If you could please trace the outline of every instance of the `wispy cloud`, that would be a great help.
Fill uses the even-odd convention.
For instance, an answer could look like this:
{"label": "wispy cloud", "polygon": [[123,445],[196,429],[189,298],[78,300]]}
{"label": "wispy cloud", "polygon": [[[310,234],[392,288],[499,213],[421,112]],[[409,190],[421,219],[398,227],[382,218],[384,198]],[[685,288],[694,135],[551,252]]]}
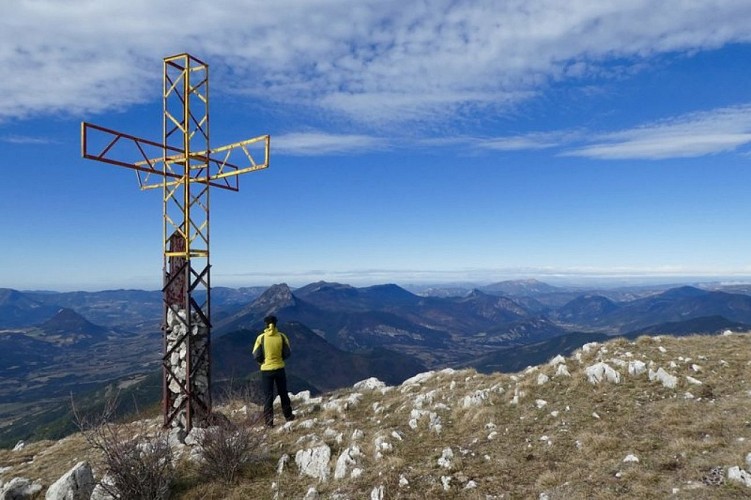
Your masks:
{"label": "wispy cloud", "polygon": [[527,98],[553,80],[597,78],[616,57],[622,66],[636,65],[653,55],[679,51],[698,51],[750,40],[751,2],[727,0],[705,1],[665,0],[660,2],[611,0],[498,2],[437,0],[426,3],[389,0],[278,0],[274,2],[235,0],[186,4],[178,0],[113,2],[37,0],[17,0],[0,6],[0,62],[4,68],[0,86],[0,119],[54,113],[93,113],[154,99],[153,91],[162,76],[157,71],[161,57],[187,51],[212,63],[212,79],[226,79],[220,87],[254,96],[274,106],[323,110],[362,124],[384,124],[418,120],[440,120],[466,109],[498,108]]}
{"label": "wispy cloud", "polygon": [[548,131],[489,138],[463,138],[445,139],[441,142],[433,141],[437,145],[452,145],[461,144],[478,149],[501,151],[527,151],[545,149],[556,149],[561,156],[571,156],[602,160],[618,160],[629,159],[656,160],[674,158],[696,157],[736,150],[751,143],[751,104],[743,105],[686,114],[657,122],[640,125],[634,128],[609,132],[574,130]]}
{"label": "wispy cloud", "polygon": [[579,137],[578,133],[566,131],[555,131],[551,132],[536,132],[527,134],[494,138],[480,139],[475,142],[476,147],[484,149],[500,151],[517,151],[547,149],[553,148],[568,144]]}
{"label": "wispy cloud", "polygon": [[37,137],[17,135],[6,135],[4,136],[0,136],[0,142],[12,144],[24,144],[37,145],[54,144],[59,141],[45,137]]}
{"label": "wispy cloud", "polygon": [[563,155],[584,157],[596,159],[646,159],[650,160],[685,157],[695,157],[735,150],[751,142],[751,105],[747,105],[685,115],[669,120],[593,137],[593,143],[562,152]]}
{"label": "wispy cloud", "polygon": [[388,148],[387,140],[381,138],[362,135],[341,135],[318,132],[305,132],[279,135],[273,137],[274,148],[277,153],[298,156],[308,156],[338,154],[343,154],[355,152],[360,153],[370,150]]}

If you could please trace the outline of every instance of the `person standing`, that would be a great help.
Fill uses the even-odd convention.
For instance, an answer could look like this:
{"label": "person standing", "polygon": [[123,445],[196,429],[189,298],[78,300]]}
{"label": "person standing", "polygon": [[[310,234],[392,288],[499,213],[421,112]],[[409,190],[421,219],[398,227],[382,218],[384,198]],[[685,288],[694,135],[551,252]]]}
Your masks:
{"label": "person standing", "polygon": [[289,357],[291,350],[288,337],[277,329],[277,319],[273,314],[263,318],[267,328],[256,339],[253,349],[253,356],[260,365],[264,404],[263,414],[266,426],[273,427],[273,413],[274,385],[281,400],[282,412],[287,422],[295,419],[287,390],[285,366],[285,360]]}

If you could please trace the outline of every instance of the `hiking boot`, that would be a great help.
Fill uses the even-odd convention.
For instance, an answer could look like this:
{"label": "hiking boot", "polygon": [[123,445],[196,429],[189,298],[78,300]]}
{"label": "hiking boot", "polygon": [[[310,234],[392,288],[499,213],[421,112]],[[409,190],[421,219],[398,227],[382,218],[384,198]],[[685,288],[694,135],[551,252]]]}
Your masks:
{"label": "hiking boot", "polygon": [[287,422],[289,422],[294,421],[296,417],[295,416],[294,414],[289,415],[291,416],[285,417],[285,418]]}

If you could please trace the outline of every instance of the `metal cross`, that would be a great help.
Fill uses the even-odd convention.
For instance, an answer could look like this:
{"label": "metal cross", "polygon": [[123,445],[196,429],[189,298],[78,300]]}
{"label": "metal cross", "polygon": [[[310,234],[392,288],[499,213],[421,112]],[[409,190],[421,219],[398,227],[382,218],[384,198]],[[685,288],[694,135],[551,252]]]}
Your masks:
{"label": "metal cross", "polygon": [[269,167],[270,135],[265,135],[212,149],[209,142],[209,82],[208,65],[188,53],[164,58],[163,99],[163,142],[158,143],[84,122],[81,129],[82,157],[134,169],[142,190],[163,188],[163,318],[164,346],[162,362],[163,372],[163,413],[165,426],[179,427],[189,432],[193,426],[203,424],[211,415],[211,359],[210,355],[211,301],[209,238],[209,193],[211,187],[238,191],[239,175]]}

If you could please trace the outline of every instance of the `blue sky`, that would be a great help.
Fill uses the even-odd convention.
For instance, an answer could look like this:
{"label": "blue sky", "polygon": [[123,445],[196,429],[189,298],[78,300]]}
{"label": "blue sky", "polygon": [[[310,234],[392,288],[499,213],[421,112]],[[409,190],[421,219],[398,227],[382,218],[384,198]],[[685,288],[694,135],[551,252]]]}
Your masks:
{"label": "blue sky", "polygon": [[211,73],[211,142],[217,146],[271,133],[271,168],[241,177],[239,192],[215,191],[211,199],[212,285],[245,286],[285,282],[296,287],[321,279],[360,285],[379,283],[491,282],[520,278],[575,282],[600,278],[674,281],[684,276],[741,281],[751,276],[751,86],[751,3],[742,0],[442,1],[423,2],[312,0],[184,2],[180,1],[8,0],[0,4],[0,166],[0,209],[5,216],[0,239],[0,286],[21,289],[88,290],[161,286],[161,195],[156,191],[140,191],[133,171],[80,158],[81,120],[160,141],[162,58],[185,51],[209,64]]}

